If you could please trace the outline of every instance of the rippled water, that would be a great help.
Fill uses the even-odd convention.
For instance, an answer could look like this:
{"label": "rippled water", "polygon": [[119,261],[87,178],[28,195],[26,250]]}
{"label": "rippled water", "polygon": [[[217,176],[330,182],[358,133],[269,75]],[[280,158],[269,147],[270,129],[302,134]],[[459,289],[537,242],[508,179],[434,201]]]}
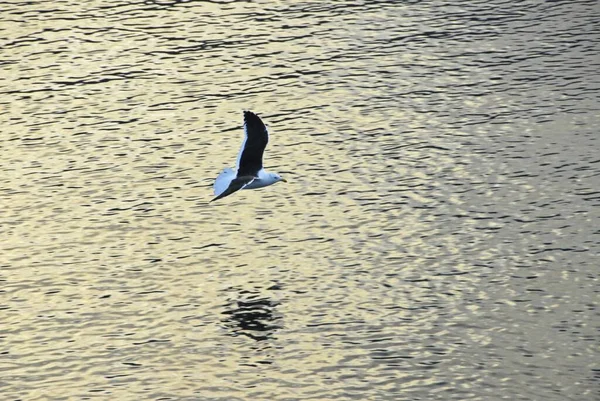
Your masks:
{"label": "rippled water", "polygon": [[[600,181],[599,123],[600,55],[600,11],[596,1],[335,1],[223,2],[213,1],[67,2],[4,2],[0,16],[0,317],[0,391],[7,400],[78,399],[146,400],[598,400],[598,281]],[[241,118],[244,108],[258,112],[271,128],[266,167],[283,174],[289,183],[236,194],[211,205],[213,179],[223,167],[233,165],[241,140]]]}

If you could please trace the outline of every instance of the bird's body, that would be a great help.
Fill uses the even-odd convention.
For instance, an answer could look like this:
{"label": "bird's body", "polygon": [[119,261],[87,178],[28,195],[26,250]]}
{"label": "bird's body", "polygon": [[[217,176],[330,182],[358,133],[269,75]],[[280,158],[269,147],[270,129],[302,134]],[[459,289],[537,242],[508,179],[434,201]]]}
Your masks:
{"label": "bird's body", "polygon": [[216,197],[210,202],[223,198],[241,189],[251,189],[260,188],[271,185],[277,182],[285,180],[275,173],[266,172],[263,168],[262,158],[269,138],[268,131],[265,125],[257,115],[249,111],[244,111],[244,128],[245,134],[241,149],[237,159],[236,169],[228,168],[224,169],[216,179],[213,188]]}

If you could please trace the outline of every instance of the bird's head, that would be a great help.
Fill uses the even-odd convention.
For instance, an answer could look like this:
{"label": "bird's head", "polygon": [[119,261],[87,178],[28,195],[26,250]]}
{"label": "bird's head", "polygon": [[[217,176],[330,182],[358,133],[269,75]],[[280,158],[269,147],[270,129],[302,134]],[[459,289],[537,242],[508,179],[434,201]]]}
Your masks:
{"label": "bird's head", "polygon": [[275,182],[277,182],[281,181],[284,182],[288,182],[285,179],[278,174],[276,173],[271,173],[271,178],[275,184]]}

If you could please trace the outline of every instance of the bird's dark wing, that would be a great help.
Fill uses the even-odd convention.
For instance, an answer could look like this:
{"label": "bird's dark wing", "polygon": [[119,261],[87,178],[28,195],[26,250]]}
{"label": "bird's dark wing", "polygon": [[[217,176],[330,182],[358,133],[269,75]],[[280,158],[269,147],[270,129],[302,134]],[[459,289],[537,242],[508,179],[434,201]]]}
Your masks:
{"label": "bird's dark wing", "polygon": [[269,139],[268,131],[265,125],[257,115],[249,111],[244,111],[244,123],[245,137],[237,162],[237,177],[248,176],[256,176],[263,166],[263,155]]}
{"label": "bird's dark wing", "polygon": [[242,189],[253,181],[256,178],[253,176],[243,176],[241,177],[237,177],[233,179],[226,190],[222,193],[209,202],[212,202],[230,195],[235,192]]}

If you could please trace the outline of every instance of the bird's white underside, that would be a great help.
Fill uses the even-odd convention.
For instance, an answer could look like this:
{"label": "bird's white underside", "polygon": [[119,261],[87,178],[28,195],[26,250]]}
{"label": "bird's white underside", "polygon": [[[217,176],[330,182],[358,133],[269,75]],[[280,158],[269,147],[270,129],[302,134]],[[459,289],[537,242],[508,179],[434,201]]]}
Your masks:
{"label": "bird's white underside", "polygon": [[[216,179],[213,187],[214,191],[214,195],[217,196],[224,192],[228,187],[231,182],[236,176],[236,170],[229,168],[225,168],[219,175]],[[242,188],[243,189],[253,189],[265,187],[273,184],[279,181],[275,179],[270,175],[271,174],[262,169],[258,172],[258,177]]]}

